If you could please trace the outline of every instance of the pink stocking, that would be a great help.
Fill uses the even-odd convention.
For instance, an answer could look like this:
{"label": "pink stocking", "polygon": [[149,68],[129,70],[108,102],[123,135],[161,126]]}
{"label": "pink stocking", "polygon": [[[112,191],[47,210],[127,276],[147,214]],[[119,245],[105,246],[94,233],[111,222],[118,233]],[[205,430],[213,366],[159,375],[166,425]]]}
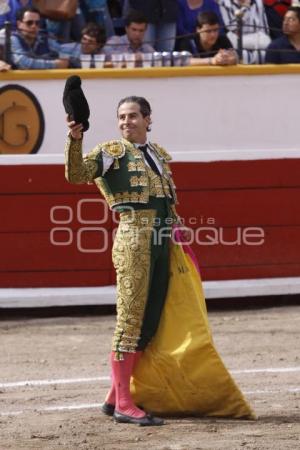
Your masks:
{"label": "pink stocking", "polygon": [[115,360],[115,358],[112,358],[112,364],[113,378],[115,383],[116,395],[116,412],[129,416],[136,418],[140,418],[145,416],[145,412],[135,406],[131,397],[130,390],[130,380],[137,357],[135,353],[131,353],[123,352],[123,360]]}
{"label": "pink stocking", "polygon": [[[111,387],[105,399],[105,402],[112,405],[115,405],[116,401],[116,396],[115,383],[113,374],[112,372],[111,379]],[[133,369],[137,364],[143,352],[142,351],[138,351],[133,355],[135,355]],[[110,360],[111,366],[112,368],[112,361],[114,358],[114,354],[112,351],[110,355]]]}
{"label": "pink stocking", "polygon": [[[116,399],[115,383],[114,378],[113,372],[112,371],[111,378],[111,387],[105,399],[105,402],[112,405],[115,405]],[[112,368],[112,363],[114,358],[114,354],[115,353],[111,352],[110,357],[110,364]]]}

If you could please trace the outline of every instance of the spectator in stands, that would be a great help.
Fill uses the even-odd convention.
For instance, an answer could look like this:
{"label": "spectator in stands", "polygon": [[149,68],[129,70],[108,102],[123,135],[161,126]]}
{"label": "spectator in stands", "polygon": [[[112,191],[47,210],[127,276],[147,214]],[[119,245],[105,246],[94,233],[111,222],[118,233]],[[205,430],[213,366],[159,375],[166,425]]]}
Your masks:
{"label": "spectator in stands", "polygon": [[198,15],[197,22],[196,33],[195,37],[188,40],[184,49],[189,51],[194,55],[190,62],[191,65],[219,65],[223,66],[228,65],[233,65],[237,64],[237,55],[228,38],[224,35],[220,35],[220,25],[218,17],[214,12],[203,12]]}
{"label": "spectator in stands", "polygon": [[[219,6],[217,2],[213,0],[177,0],[179,8],[177,23],[177,35],[180,36],[194,33],[194,31],[197,25],[197,16],[202,12],[214,12],[218,16],[219,22],[223,27],[223,21]],[[182,41],[178,38],[177,48],[179,49]]]}
{"label": "spectator in stands", "polygon": [[176,24],[178,12],[178,6],[176,1],[172,0],[127,0],[128,7],[142,12],[146,17],[148,24],[145,36],[145,41],[149,43],[158,51],[165,51],[172,52],[174,49],[176,34]]}
{"label": "spectator in stands", "polygon": [[150,45],[144,42],[144,38],[147,27],[147,20],[145,16],[141,13],[139,11],[131,10],[128,14],[125,19],[125,28],[126,34],[122,36],[114,36],[109,39],[108,40],[104,48],[105,53],[109,55],[116,53],[150,53],[154,52],[154,48]]}
{"label": "spectator in stands", "polygon": [[283,64],[300,63],[300,7],[293,6],[289,8],[284,17],[283,22],[283,36],[276,39],[268,46],[266,54],[265,62],[272,64]]}
{"label": "spectator in stands", "polygon": [[[103,50],[106,41],[105,30],[100,26],[94,23],[88,23],[83,29],[81,33],[81,39],[80,44],[76,43],[74,47],[74,43],[72,49],[70,46],[70,53],[73,57],[77,59],[75,66],[77,67],[81,67],[80,59],[81,55],[91,55],[90,63],[90,67],[95,68],[94,55],[101,54],[106,54]],[[66,47],[67,45],[63,46]]]}
{"label": "spectator in stands", "polygon": [[100,26],[93,23],[89,23],[82,29],[81,36],[81,43],[80,41],[81,49],[81,53],[86,54],[99,54],[101,53],[106,41],[106,36],[104,28]]}
{"label": "spectator in stands", "polygon": [[97,24],[105,29],[106,35],[108,37],[115,35],[115,31],[113,25],[112,19],[110,13],[107,0],[80,0],[80,6],[84,16],[87,23],[91,23],[92,22]]}
{"label": "spectator in stands", "polygon": [[283,18],[286,12],[291,5],[291,0],[263,0],[264,5],[270,31],[270,35],[272,39],[282,36],[282,32]]}
{"label": "spectator in stands", "polygon": [[60,58],[58,53],[63,52],[63,47],[53,40],[48,38],[44,35],[39,34],[40,14],[36,8],[23,8],[17,12],[17,31],[12,34],[11,40],[12,60],[15,68],[22,69],[53,69],[57,68],[61,69],[69,67],[69,58]]}
{"label": "spectator in stands", "polygon": [[18,10],[24,7],[31,7],[32,5],[32,0],[0,0],[0,28],[3,28],[6,21],[7,21],[11,22],[12,28],[13,29],[17,28],[16,27],[16,15]]}
{"label": "spectator in stands", "polygon": [[71,19],[67,21],[61,21],[47,20],[47,30],[53,35],[56,40],[66,42],[74,41],[79,42],[81,38],[81,30],[86,24],[92,22],[104,28],[108,37],[115,35],[113,24],[109,9],[107,0],[79,0],[77,11],[75,16]]}
{"label": "spectator in stands", "polygon": [[237,21],[236,15],[238,11],[241,13],[243,20],[243,46],[246,51],[244,54],[244,62],[249,63],[257,63],[262,62],[263,54],[265,53],[258,51],[266,49],[271,41],[269,31],[268,24],[262,0],[219,0],[219,3],[223,19],[226,27],[228,31],[227,35],[236,50],[238,46]]}

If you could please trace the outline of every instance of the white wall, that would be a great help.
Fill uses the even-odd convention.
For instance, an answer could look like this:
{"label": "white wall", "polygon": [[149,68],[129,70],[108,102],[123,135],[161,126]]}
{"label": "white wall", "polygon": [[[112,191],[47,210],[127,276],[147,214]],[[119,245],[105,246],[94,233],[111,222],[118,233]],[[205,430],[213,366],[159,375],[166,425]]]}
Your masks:
{"label": "white wall", "polygon": [[[150,101],[153,109],[153,125],[150,140],[159,142],[171,152],[215,151],[233,150],[238,152],[274,150],[292,151],[299,149],[299,122],[300,78],[299,74],[272,75],[213,76],[162,78],[115,78],[83,79],[83,87],[91,109],[91,126],[85,137],[85,149],[87,150],[102,141],[119,137],[116,121],[116,106],[120,98],[129,95],[143,95]],[[39,153],[62,153],[66,133],[65,116],[62,104],[62,95],[65,81],[61,79],[44,79],[40,80],[21,80],[16,82],[26,87],[34,93],[41,104],[45,117],[45,138]],[[16,83],[15,80],[4,84]]]}

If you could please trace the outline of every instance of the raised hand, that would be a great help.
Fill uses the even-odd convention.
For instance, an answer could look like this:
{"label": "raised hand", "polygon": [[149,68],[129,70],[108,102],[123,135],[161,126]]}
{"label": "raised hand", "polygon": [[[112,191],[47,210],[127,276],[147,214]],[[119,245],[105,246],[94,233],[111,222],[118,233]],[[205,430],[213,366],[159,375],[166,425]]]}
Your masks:
{"label": "raised hand", "polygon": [[66,117],[67,125],[70,131],[70,135],[71,135],[73,139],[78,140],[82,139],[83,132],[83,126],[81,123],[77,125],[75,121],[70,121],[70,120],[69,116]]}

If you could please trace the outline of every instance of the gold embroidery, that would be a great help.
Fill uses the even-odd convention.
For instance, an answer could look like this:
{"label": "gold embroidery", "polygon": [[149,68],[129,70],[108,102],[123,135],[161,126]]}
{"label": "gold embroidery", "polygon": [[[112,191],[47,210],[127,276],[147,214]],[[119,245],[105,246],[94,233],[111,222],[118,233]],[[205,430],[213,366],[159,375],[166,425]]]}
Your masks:
{"label": "gold embroidery", "polygon": [[115,199],[115,203],[113,204],[124,203],[147,203],[149,199],[149,196],[147,190],[142,190],[141,193],[135,192],[136,191],[129,193],[130,192],[120,193],[116,194]]}
{"label": "gold embroidery", "polygon": [[92,182],[94,178],[98,168],[98,163],[95,158],[99,155],[99,148],[97,147],[88,155],[83,158],[82,151],[82,140],[75,140],[68,136],[66,141],[65,150],[65,175],[67,180],[72,183],[78,184],[83,183],[87,183]]}
{"label": "gold embroidery", "polygon": [[142,160],[138,160],[136,164],[137,170],[137,171],[144,172],[146,171],[146,167],[144,161]]}
{"label": "gold embroidery", "polygon": [[145,189],[143,189],[139,195],[139,202],[142,203],[148,203],[149,197],[149,191]]}
{"label": "gold embroidery", "polygon": [[130,172],[137,171],[137,164],[134,162],[129,162],[127,165],[128,171]]}
{"label": "gold embroidery", "polygon": [[99,177],[94,180],[94,181],[96,185],[107,202],[110,207],[114,202],[114,197],[113,195],[108,188],[106,182],[103,177]]}
{"label": "gold embroidery", "polygon": [[147,187],[148,185],[148,177],[143,175],[141,176],[131,176],[130,179],[130,186],[134,187],[139,186],[143,186]]}
{"label": "gold embroidery", "polygon": [[146,167],[144,161],[142,160],[138,160],[135,162],[129,162],[127,165],[128,171],[131,172],[135,171],[136,172],[144,172],[146,171]]}
{"label": "gold embroidery", "polygon": [[131,193],[131,201],[137,203],[139,202],[139,198],[140,196],[138,192],[135,192]]}
{"label": "gold embroidery", "polygon": [[124,203],[129,201],[130,195],[128,191],[124,191],[126,192],[116,193],[114,197],[114,202],[115,204]]}
{"label": "gold embroidery", "polygon": [[143,175],[139,177],[139,186],[148,186],[148,177],[144,175]]}
{"label": "gold embroidery", "polygon": [[131,176],[130,179],[130,186],[134,187],[139,185],[139,180],[138,176]]}
{"label": "gold embroidery", "polygon": [[123,140],[121,141],[126,148],[131,154],[135,159],[142,159],[141,151],[138,149],[130,142],[125,139],[121,139]]}
{"label": "gold embroidery", "polygon": [[165,163],[163,163],[163,168],[164,172],[170,175],[172,174],[172,172],[170,168],[169,164]]}
{"label": "gold embroidery", "polygon": [[134,352],[137,346],[140,335],[148,293],[152,229],[152,225],[155,214],[155,210],[139,210],[135,211],[127,211],[120,214],[120,223],[114,241],[112,254],[113,262],[117,275],[117,322],[113,339],[113,351],[117,352]]}
{"label": "gold embroidery", "polygon": [[101,151],[101,145],[99,144],[91,150],[85,157],[85,158],[94,159],[98,156]]}
{"label": "gold embroidery", "polygon": [[[75,183],[89,183],[94,181],[100,191],[105,198],[110,208],[123,203],[147,203],[149,200],[149,195],[161,198],[166,196],[170,198],[172,197],[176,200],[175,187],[168,164],[163,161],[163,175],[159,176],[148,167],[145,163],[140,150],[135,148],[132,144],[125,140],[119,141],[110,141],[96,146],[88,155],[83,158],[82,153],[82,141],[68,139],[66,145],[66,176],[69,181]],[[99,177],[94,179],[99,167],[98,159],[101,162],[101,152],[111,153],[109,154],[114,157],[114,169],[120,169],[119,159],[125,152],[125,144],[128,158],[135,159],[127,162],[128,180],[128,191],[122,192],[112,193],[106,178]],[[152,147],[159,158],[163,154],[160,147],[155,144],[156,148]],[[137,172],[131,176],[130,172]]]}
{"label": "gold embroidery", "polygon": [[113,140],[101,144],[101,150],[108,155],[115,158],[120,158],[124,156],[125,154],[125,147],[122,141],[117,140]]}
{"label": "gold embroidery", "polygon": [[85,175],[88,182],[92,182],[96,173],[98,168],[98,164],[96,160],[87,158],[88,157],[84,157],[84,160],[83,158],[85,168],[84,168],[86,175]]}
{"label": "gold embroidery", "polygon": [[142,159],[142,155],[140,150],[139,150],[134,147],[131,151],[132,154],[135,159]]}
{"label": "gold embroidery", "polygon": [[158,176],[156,173],[149,168],[147,168],[148,177],[149,181],[149,195],[152,196],[160,198],[167,197],[171,198],[171,193],[168,181],[163,177]]}
{"label": "gold embroidery", "polygon": [[163,159],[164,161],[168,161],[172,160],[172,158],[170,154],[162,147],[159,145],[155,143],[150,143],[151,149],[153,149],[154,150],[156,154],[159,159]]}

